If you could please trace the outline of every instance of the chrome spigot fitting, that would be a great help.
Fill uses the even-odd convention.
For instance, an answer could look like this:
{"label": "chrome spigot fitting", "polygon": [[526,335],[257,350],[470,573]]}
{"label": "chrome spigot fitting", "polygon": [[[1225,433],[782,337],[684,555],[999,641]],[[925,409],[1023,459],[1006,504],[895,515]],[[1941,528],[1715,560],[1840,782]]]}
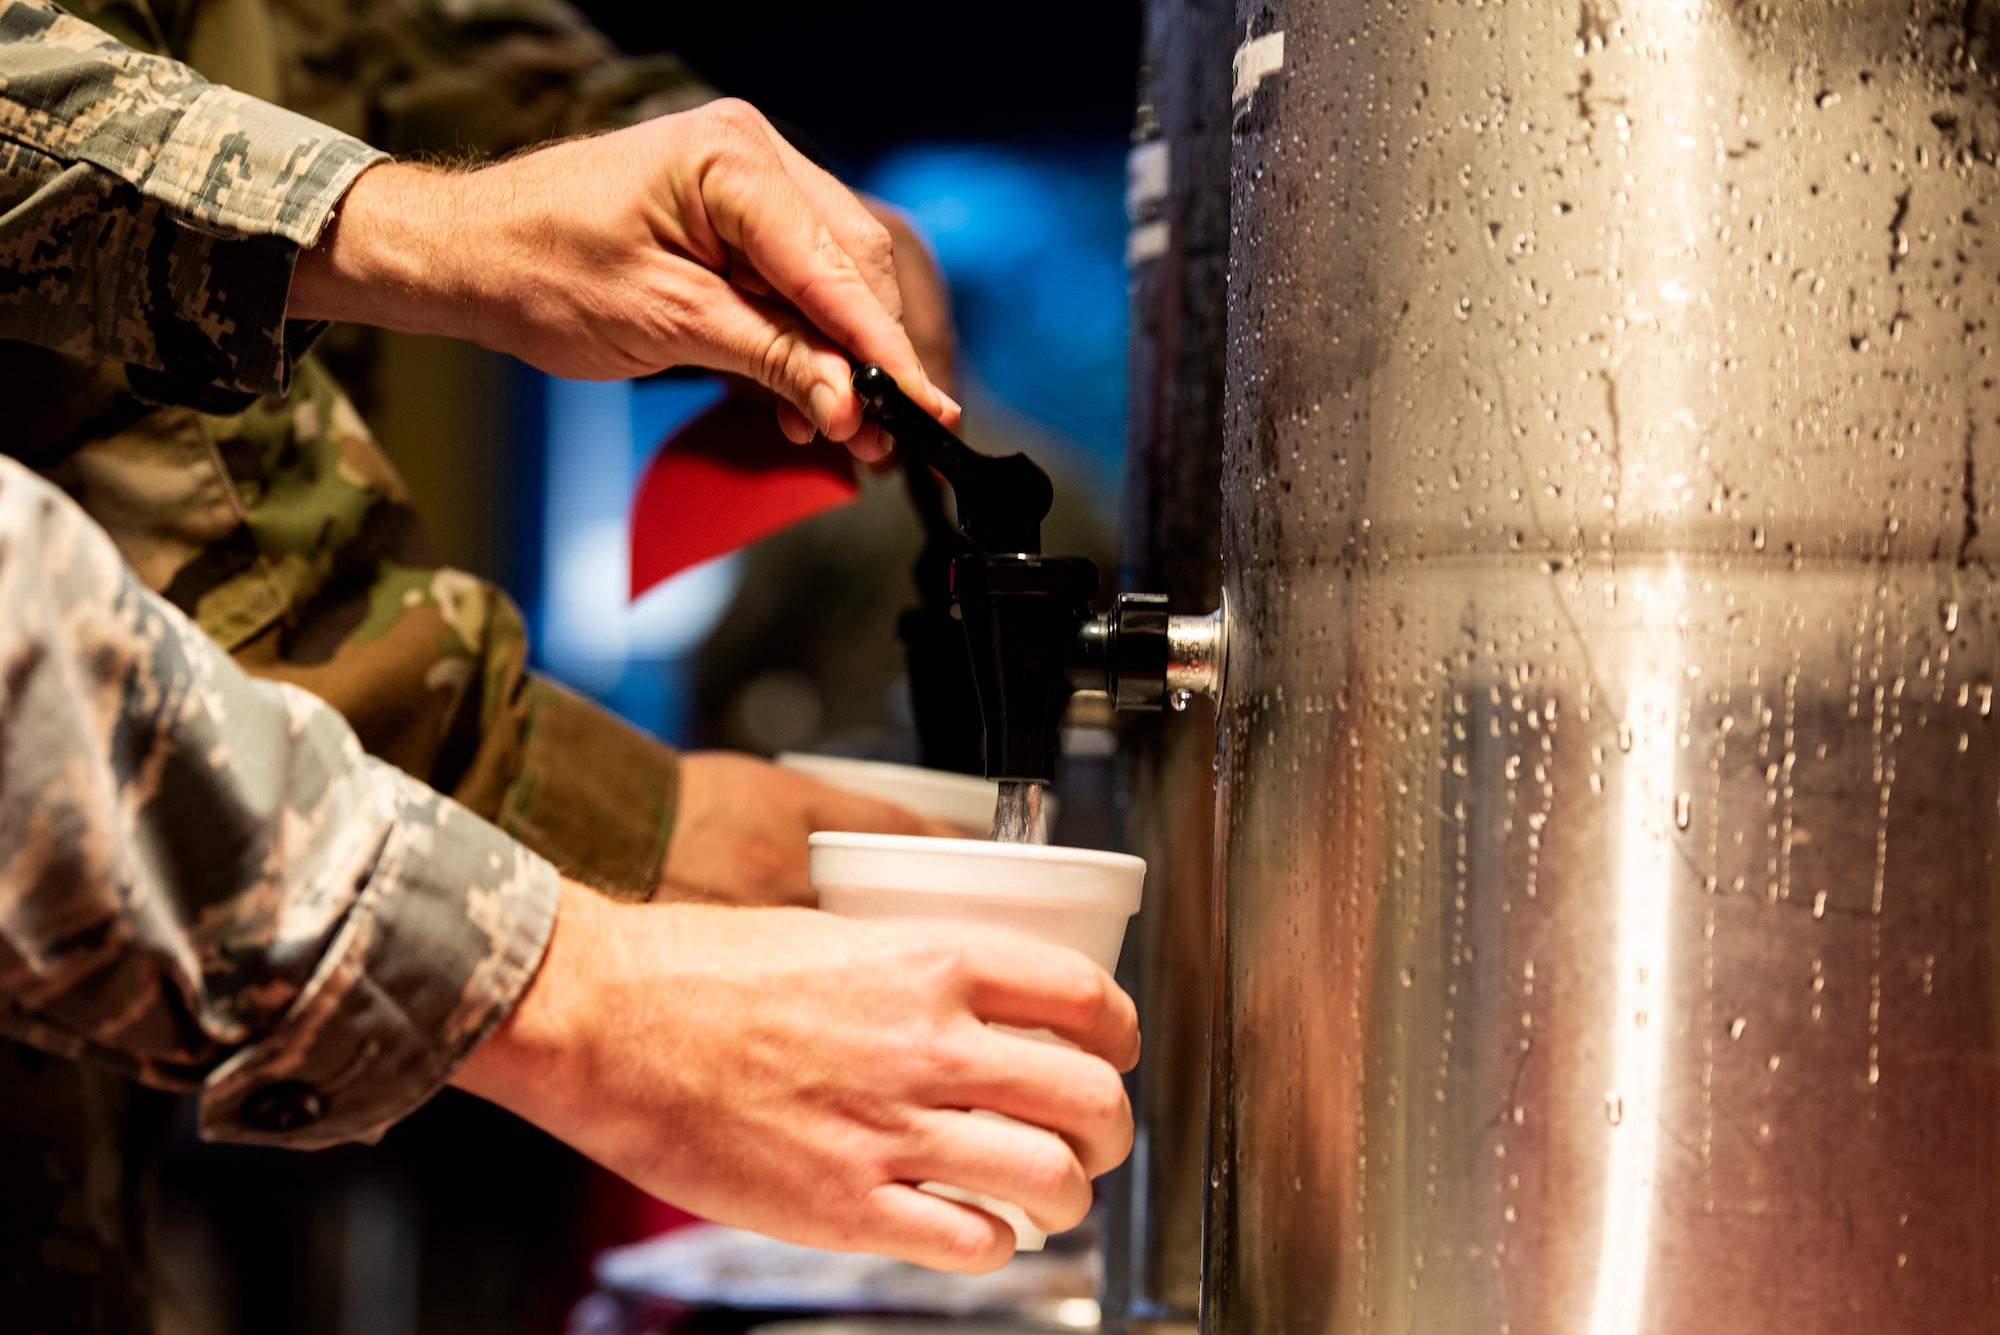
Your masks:
{"label": "chrome spigot fitting", "polygon": [[1167,629],[1168,655],[1165,679],[1166,703],[1177,711],[1185,710],[1192,697],[1199,695],[1219,702],[1223,686],[1228,644],[1228,610],[1226,601],[1207,616],[1169,616]]}

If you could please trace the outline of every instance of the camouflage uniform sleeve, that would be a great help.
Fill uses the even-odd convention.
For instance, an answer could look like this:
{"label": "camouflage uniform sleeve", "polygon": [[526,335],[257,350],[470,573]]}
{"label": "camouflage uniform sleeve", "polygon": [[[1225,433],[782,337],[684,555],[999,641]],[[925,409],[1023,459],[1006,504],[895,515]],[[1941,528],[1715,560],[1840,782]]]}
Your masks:
{"label": "camouflage uniform sleeve", "polygon": [[0,1032],[61,1054],[96,1058],[158,1087],[200,1090],[200,1127],[210,1137],[309,1147],[372,1137],[429,1098],[506,1015],[536,968],[552,927],[558,880],[548,863],[393,767],[367,757],[336,712],[298,688],[252,681],[178,612],[136,583],[106,537],[58,490],[9,461],[0,461],[0,956]]}
{"label": "camouflage uniform sleeve", "polygon": [[0,335],[81,357],[130,363],[193,385],[255,394],[284,388],[293,362],[316,331],[283,318],[298,249],[313,244],[354,176],[384,155],[355,139],[291,112],[208,82],[186,65],[131,49],[45,0],[0,0]]}

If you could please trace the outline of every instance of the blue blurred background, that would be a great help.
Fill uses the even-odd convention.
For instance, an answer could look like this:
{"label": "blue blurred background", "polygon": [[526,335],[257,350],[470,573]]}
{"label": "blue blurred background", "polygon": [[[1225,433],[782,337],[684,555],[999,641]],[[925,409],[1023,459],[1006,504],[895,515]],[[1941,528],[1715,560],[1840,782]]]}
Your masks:
{"label": "blue blurred background", "polygon": [[[1124,441],[1126,325],[1122,135],[1020,141],[943,142],[894,146],[841,173],[848,182],[907,211],[931,243],[950,286],[960,341],[961,395],[971,414],[990,404],[1029,420],[1048,441],[1055,462],[1108,529],[1116,523]],[[637,478],[662,437],[713,402],[721,392],[712,382],[681,380],[595,384],[540,378],[526,392],[540,439],[527,441],[525,486],[542,497],[539,541],[524,544],[514,580],[534,629],[537,665],[631,720],[675,742],[689,740],[692,657],[730,603],[745,564],[739,554],[687,571],[633,604],[627,601],[627,514]]]}

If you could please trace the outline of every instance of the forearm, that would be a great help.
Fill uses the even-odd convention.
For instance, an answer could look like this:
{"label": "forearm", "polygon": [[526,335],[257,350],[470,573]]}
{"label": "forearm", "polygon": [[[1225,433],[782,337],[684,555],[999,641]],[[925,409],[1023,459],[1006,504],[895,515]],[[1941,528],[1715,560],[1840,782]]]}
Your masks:
{"label": "forearm", "polygon": [[351,321],[397,331],[495,342],[506,303],[503,285],[490,280],[493,273],[525,277],[529,263],[524,240],[548,221],[540,217],[520,218],[504,176],[485,171],[449,171],[408,163],[381,163],[360,174],[316,243],[300,254],[292,279],[287,316],[300,322]]}
{"label": "forearm", "polygon": [[365,757],[338,715],[302,691],[252,682],[177,612],[136,584],[106,539],[65,497],[14,464],[0,461],[0,658],[9,688],[0,703],[0,874],[0,1031],[59,1052],[97,1057],[155,1085],[200,1089],[206,1134],[305,1145],[371,1136],[430,1096],[507,1013],[531,976],[549,932],[556,885],[548,865],[406,776]]}

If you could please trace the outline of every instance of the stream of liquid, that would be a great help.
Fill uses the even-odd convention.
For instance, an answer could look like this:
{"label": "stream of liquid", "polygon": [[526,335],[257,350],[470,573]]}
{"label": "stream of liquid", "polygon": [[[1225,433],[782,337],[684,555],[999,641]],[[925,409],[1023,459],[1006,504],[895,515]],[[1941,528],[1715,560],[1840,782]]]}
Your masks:
{"label": "stream of liquid", "polygon": [[1002,781],[998,785],[999,791],[990,838],[997,843],[1036,844],[1046,843],[1046,833],[1041,820],[1043,785],[1032,781]]}

